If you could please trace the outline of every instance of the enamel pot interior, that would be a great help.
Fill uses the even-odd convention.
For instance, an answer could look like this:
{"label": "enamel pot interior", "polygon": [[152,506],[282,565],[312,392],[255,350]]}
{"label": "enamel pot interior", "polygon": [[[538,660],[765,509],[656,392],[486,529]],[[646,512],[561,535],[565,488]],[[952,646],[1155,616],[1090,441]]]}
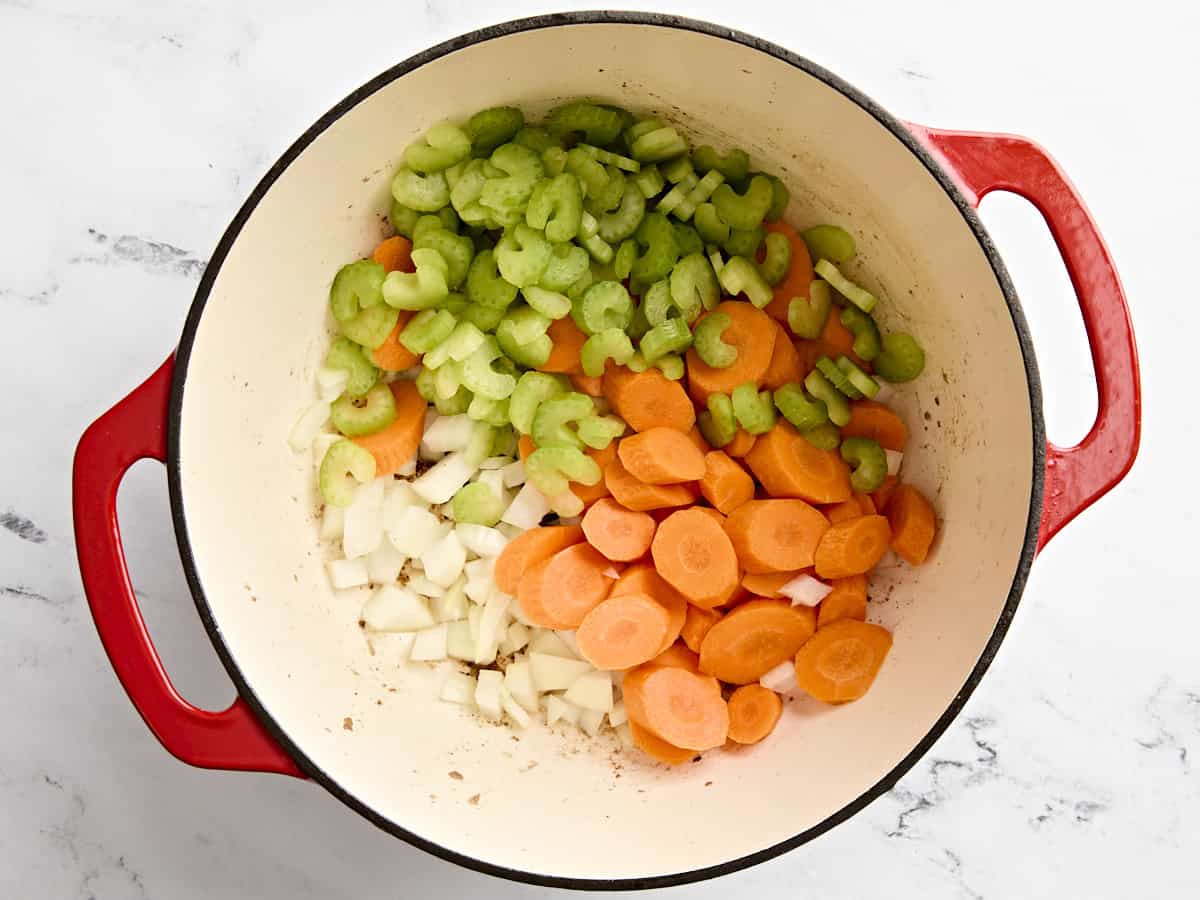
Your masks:
{"label": "enamel pot interior", "polygon": [[[875,114],[818,69],[719,31],[667,26],[649,18],[512,29],[445,47],[386,75],[325,118],[277,165],[225,239],[192,312],[180,351],[173,410],[172,489],[181,547],[202,614],[224,659],[243,692],[301,764],[327,787],[382,826],[428,849],[483,869],[545,883],[602,886],[660,885],[722,871],[799,842],[856,810],[901,774],[961,703],[1003,633],[1028,565],[1040,413],[1001,273],[946,186],[882,114]],[[930,361],[924,376],[895,399],[913,431],[903,473],[934,500],[944,527],[931,561],[921,569],[894,567],[878,577],[870,617],[895,631],[895,647],[869,695],[838,709],[799,699],[789,702],[776,733],[760,747],[708,754],[703,761],[667,771],[609,742],[535,728],[520,734],[481,723],[434,697],[436,674],[398,666],[389,639],[368,639],[357,623],[362,593],[332,591],[325,574],[312,460],[285,445],[293,420],[314,398],[313,375],[328,343],[327,290],[339,265],[367,254],[384,232],[390,179],[405,146],[431,122],[497,104],[516,104],[537,115],[562,99],[590,96],[680,122],[702,142],[745,147],[762,168],[780,174],[792,192],[788,218],[799,227],[838,221],[857,235],[859,255],[846,271],[879,295],[883,325],[920,335]]]}

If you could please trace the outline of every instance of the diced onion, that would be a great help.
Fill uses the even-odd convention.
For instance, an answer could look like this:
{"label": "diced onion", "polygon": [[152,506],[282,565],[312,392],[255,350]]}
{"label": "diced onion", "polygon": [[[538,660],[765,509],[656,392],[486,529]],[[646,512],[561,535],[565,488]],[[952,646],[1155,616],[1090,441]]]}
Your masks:
{"label": "diced onion", "polygon": [[557,630],[555,633],[566,647],[574,658],[579,659],[583,658],[582,653],[580,652],[574,631],[566,630]]}
{"label": "diced onion", "polygon": [[396,581],[406,561],[406,557],[393,547],[390,541],[381,541],[366,557],[367,561],[368,575],[371,582],[377,584],[390,584]]}
{"label": "diced onion", "polygon": [[381,519],[380,508],[370,503],[368,494],[361,499],[357,498],[344,512],[343,541],[343,552],[347,558],[354,559],[366,555],[376,548],[381,541],[383,533]]}
{"label": "diced onion", "polygon": [[491,470],[502,470],[513,462],[510,456],[494,456],[484,459],[479,465],[479,469],[484,471]]}
{"label": "diced onion", "polygon": [[568,689],[577,678],[593,669],[588,662],[537,652],[530,652],[529,657],[531,673],[535,686],[539,692],[543,692]]}
{"label": "diced onion", "polygon": [[887,462],[887,474],[894,476],[898,475],[900,471],[904,455],[901,451],[885,450]]}
{"label": "diced onion", "polygon": [[563,640],[559,633],[548,629],[538,628],[534,630],[529,644],[531,651],[557,656],[569,659],[578,659],[578,657]]}
{"label": "diced onion", "polygon": [[495,659],[499,643],[503,637],[509,620],[507,610],[510,598],[506,595],[495,592],[488,600],[480,617],[477,637],[475,663],[480,664],[489,664]]}
{"label": "diced onion", "polygon": [[542,518],[550,511],[550,507],[544,495],[530,483],[525,483],[503,514],[501,520],[524,530],[535,528],[540,524]]}
{"label": "diced onion", "polygon": [[469,622],[465,619],[447,623],[447,652],[450,657],[467,662],[473,662],[475,654],[475,643],[472,637]]}
{"label": "diced onion", "polygon": [[350,374],[348,369],[336,369],[322,366],[317,369],[315,376],[320,398],[325,401],[331,402],[341,395],[348,383]]}
{"label": "diced onion", "polygon": [[336,589],[342,589],[366,585],[369,580],[366,559],[352,559],[331,560],[328,564],[328,568],[332,585]]}
{"label": "diced onion", "polygon": [[450,672],[440,690],[439,697],[442,701],[469,706],[473,706],[476,689],[476,683],[475,678],[468,674],[461,672]]}
{"label": "diced onion", "polygon": [[623,701],[617,701],[613,706],[608,715],[610,725],[615,728],[620,726],[628,721],[628,717],[626,711]]}
{"label": "diced onion", "polygon": [[585,709],[607,714],[613,707],[613,686],[611,680],[606,672],[594,671],[583,674],[573,682],[564,695],[565,699]]}
{"label": "diced onion", "polygon": [[401,510],[387,528],[388,537],[397,550],[409,557],[419,557],[442,536],[442,527],[437,517],[427,510],[416,506],[411,506]]}
{"label": "diced onion", "polygon": [[479,712],[484,717],[493,720],[499,720],[502,714],[501,694],[503,685],[503,674],[496,670],[481,670],[478,674],[474,700]]}
{"label": "diced onion", "polygon": [[341,434],[322,432],[315,437],[312,443],[313,459],[313,463],[315,467],[319,468],[327,451],[333,444],[342,439]]}
{"label": "diced onion", "polygon": [[805,606],[812,607],[817,605],[833,590],[831,586],[807,574],[800,574],[779,588],[780,595],[788,597],[792,602],[792,606]]}
{"label": "diced onion", "polygon": [[593,710],[586,709],[581,712],[578,724],[579,728],[585,732],[589,737],[595,737],[599,732],[604,720],[606,713]]}
{"label": "diced onion", "polygon": [[582,710],[556,695],[550,695],[546,697],[547,724],[552,725],[559,721],[564,721],[577,726]]}
{"label": "diced onion", "polygon": [[409,658],[414,661],[438,661],[447,658],[447,646],[448,628],[447,624],[442,623],[418,632]]}
{"label": "diced onion", "polygon": [[519,486],[525,484],[525,473],[523,461],[517,460],[505,466],[500,470],[502,475],[504,485],[510,488]]}
{"label": "diced onion", "polygon": [[492,578],[495,566],[495,558],[488,557],[470,561],[464,567],[464,571],[468,579],[480,580]]}
{"label": "diced onion", "polygon": [[561,494],[549,499],[549,505],[556,514],[563,518],[570,518],[580,515],[584,508],[583,501],[571,491],[567,490]]}
{"label": "diced onion", "polygon": [[460,450],[467,446],[474,432],[474,421],[464,414],[448,416],[440,416],[425,430],[421,442],[423,453],[442,454]]}
{"label": "diced onion", "polygon": [[759,681],[762,686],[778,693],[789,693],[795,690],[797,686],[795,671],[795,664],[791,659],[779,664],[764,674]]}
{"label": "diced onion", "polygon": [[365,604],[361,612],[361,618],[367,627],[376,631],[399,632],[420,632],[433,627],[437,624],[425,600],[408,589],[393,585],[387,585],[377,590]]}
{"label": "diced onion", "polygon": [[[507,656],[522,650],[529,642],[529,628],[519,621],[514,621],[509,626],[503,639],[498,648],[498,652]],[[510,614],[514,611],[514,603],[510,602],[509,610]]]}
{"label": "diced onion", "polygon": [[479,557],[497,557],[504,549],[509,540],[499,531],[494,528],[470,523],[460,523],[454,526],[460,540],[467,550]]}
{"label": "diced onion", "polygon": [[465,453],[457,452],[445,456],[411,483],[415,492],[431,504],[440,504],[449,501],[459,489],[466,484],[475,471],[475,467],[469,460]]}
{"label": "diced onion", "polygon": [[443,588],[449,587],[462,574],[467,556],[466,550],[454,530],[450,530],[446,535],[436,542],[421,555],[421,561],[427,578]]}
{"label": "diced onion", "polygon": [[415,453],[408,461],[400,465],[395,474],[405,478],[409,478],[416,474],[417,460],[417,456]]}
{"label": "diced onion", "polygon": [[504,686],[511,696],[527,710],[531,712],[536,711],[538,707],[538,694],[533,683],[528,660],[516,660],[509,663],[504,672]]}
{"label": "diced onion", "polygon": [[293,451],[299,453],[310,449],[314,440],[321,431],[330,416],[330,403],[326,401],[318,401],[306,409],[299,417],[295,423],[289,435],[288,442]]}
{"label": "diced onion", "polygon": [[406,583],[409,588],[419,595],[430,598],[437,598],[443,596],[446,591],[446,588],[434,582],[423,574],[412,573],[409,576]]}
{"label": "diced onion", "polygon": [[501,706],[511,725],[521,729],[528,727],[531,722],[531,716],[513,696],[502,686],[501,691]]}
{"label": "diced onion", "polygon": [[467,617],[468,603],[463,588],[464,580],[460,578],[443,593],[434,599],[432,604],[434,613],[439,621],[456,621]]}
{"label": "diced onion", "polygon": [[472,603],[482,606],[497,592],[491,576],[480,578],[468,578],[465,583],[464,588],[465,593]]}
{"label": "diced onion", "polygon": [[323,510],[319,536],[323,540],[335,540],[342,538],[344,526],[344,508],[331,505],[327,505]]}

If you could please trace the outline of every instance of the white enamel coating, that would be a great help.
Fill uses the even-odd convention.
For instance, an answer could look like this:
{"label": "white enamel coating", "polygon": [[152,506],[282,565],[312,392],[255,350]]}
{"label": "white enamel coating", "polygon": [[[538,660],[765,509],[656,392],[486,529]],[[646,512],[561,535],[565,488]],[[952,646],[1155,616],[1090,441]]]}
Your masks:
{"label": "white enamel coating", "polygon": [[[954,205],[917,158],[869,114],[823,82],[766,54],[709,35],[646,25],[588,24],[524,32],[456,51],[390,83],[346,113],[299,155],[258,204],[222,265],[198,328],[186,378],[179,449],[183,504],[197,571],[223,641],[263,706],[308,758],[373,812],[436,844],[488,863],[549,876],[616,878],[666,875],[722,863],[771,846],[819,823],[866,792],[916,746],[960,690],[997,623],[1018,565],[1030,505],[1032,457],[1029,393],[1014,326],[987,258]],[[608,743],[536,729],[519,735],[480,723],[435,698],[435,674],[397,668],[389,642],[370,643],[356,624],[362,596],[331,591],[322,563],[311,456],[291,453],[285,441],[294,419],[315,397],[314,374],[327,340],[327,286],[339,265],[367,253],[383,232],[389,181],[405,145],[433,120],[504,102],[541,112],[560,99],[587,95],[676,119],[705,141],[745,146],[760,166],[783,176],[793,194],[788,216],[799,227],[832,220],[853,230],[861,252],[847,271],[879,294],[885,322],[919,334],[929,353],[926,375],[895,398],[913,431],[903,476],[930,492],[944,529],[931,561],[921,569],[894,568],[875,592],[870,617],[896,630],[894,649],[871,692],[861,701],[836,709],[801,700],[789,703],[776,733],[762,747],[708,754],[703,762],[668,771]]]}

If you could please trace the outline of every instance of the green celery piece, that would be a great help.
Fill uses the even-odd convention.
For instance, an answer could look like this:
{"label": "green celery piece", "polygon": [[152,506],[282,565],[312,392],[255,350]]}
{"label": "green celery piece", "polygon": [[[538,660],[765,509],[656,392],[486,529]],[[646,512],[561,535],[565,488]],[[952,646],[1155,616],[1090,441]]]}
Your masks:
{"label": "green celery piece", "polygon": [[346,507],[353,502],[357,485],[366,483],[374,479],[376,471],[375,457],[367,450],[346,438],[333,443],[325,453],[320,466],[318,480],[320,491],[325,502],[331,506]]}

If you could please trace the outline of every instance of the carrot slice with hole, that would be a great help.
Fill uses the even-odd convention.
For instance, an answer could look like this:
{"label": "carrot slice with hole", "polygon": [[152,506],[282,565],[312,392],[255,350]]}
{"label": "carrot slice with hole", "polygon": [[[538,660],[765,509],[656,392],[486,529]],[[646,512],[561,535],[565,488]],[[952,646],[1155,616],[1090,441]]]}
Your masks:
{"label": "carrot slice with hole", "polygon": [[698,508],[676,511],[659,525],[651,546],[651,552],[657,572],[693,604],[708,608],[724,603],[737,587],[739,578],[738,562],[732,543],[719,522]]}
{"label": "carrot slice with hole", "polygon": [[797,653],[795,662],[797,682],[802,689],[815,698],[827,703],[841,703],[858,699],[868,691],[892,645],[892,634],[882,627],[852,619],[840,619],[819,630]]}
{"label": "carrot slice with hole", "polygon": [[393,372],[402,371],[412,368],[420,363],[420,357],[399,342],[399,334],[408,323],[414,313],[407,311],[400,311],[397,323],[382,344],[371,352],[372,362],[381,369]]}
{"label": "carrot slice with hole", "polygon": [[618,457],[604,467],[604,480],[608,490],[616,501],[630,510],[645,511],[687,506],[694,502],[699,492],[691,483],[667,485],[649,485],[635,478],[625,469]]}
{"label": "carrot slice with hole", "polygon": [[511,596],[516,595],[519,582],[524,572],[538,563],[571,546],[584,540],[583,529],[577,525],[557,525],[532,528],[519,535],[508,543],[496,560],[493,576],[494,583],[502,592]]}
{"label": "carrot slice with hole", "polygon": [[899,483],[898,477],[893,475],[887,475],[884,479],[883,484],[872,493],[872,498],[878,513],[882,514],[886,513],[887,508],[893,493]]}
{"label": "carrot slice with hole", "polygon": [[801,382],[807,373],[801,370],[801,358],[786,328],[776,321],[776,334],[774,346],[769,366],[763,377],[763,385],[766,389],[775,390],[788,383]]}
{"label": "carrot slice with hole", "polygon": [[765,231],[783,234],[788,240],[791,247],[791,260],[788,271],[783,280],[773,288],[773,298],[763,310],[776,321],[786,323],[788,318],[788,309],[791,299],[798,296],[807,299],[814,274],[813,264],[806,244],[794,228],[782,220],[765,225]]}
{"label": "carrot slice with hole", "polygon": [[595,398],[603,396],[602,385],[602,378],[599,376],[590,376],[580,373],[571,373],[569,378],[576,390]]}
{"label": "carrot slice with hole", "polygon": [[838,503],[852,496],[849,467],[836,451],[818,449],[802,436],[787,421],[780,421],[766,434],[760,435],[745,459],[750,470],[771,496],[797,498],[813,503],[825,504]]}
{"label": "carrot slice with hole", "polygon": [[714,679],[675,666],[642,666],[626,674],[622,687],[628,717],[673,746],[699,751],[720,747],[727,740],[729,721],[728,708]]}
{"label": "carrot slice with hole", "polygon": [[760,742],[774,730],[782,714],[782,701],[779,695],[773,691],[758,684],[746,684],[734,690],[728,701],[730,722],[729,729],[729,739],[740,744],[752,744]]}
{"label": "carrot slice with hole", "polygon": [[396,418],[391,424],[379,431],[369,435],[352,438],[355,443],[371,452],[376,462],[376,477],[393,474],[416,455],[423,433],[427,403],[419,394],[413,381],[400,380],[388,384],[395,402]]}
{"label": "carrot slice with hole", "polygon": [[399,271],[412,273],[416,270],[411,258],[412,244],[408,239],[401,235],[396,235],[386,239],[376,246],[372,254],[372,259],[384,267],[387,272]]}
{"label": "carrot slice with hole", "polygon": [[660,653],[667,651],[679,636],[684,624],[689,605],[684,597],[663,579],[649,562],[630,566],[619,577],[610,594],[610,598],[630,593],[641,593],[649,596],[665,609],[668,615],[668,624],[667,633],[659,650]]}
{"label": "carrot slice with hole", "polygon": [[881,515],[861,516],[830,526],[821,538],[814,555],[814,565],[817,576],[827,579],[839,578],[866,573],[876,565],[888,548],[892,533],[888,520]]}
{"label": "carrot slice with hole", "polygon": [[588,542],[607,558],[614,561],[626,562],[638,559],[648,551],[656,528],[655,520],[646,513],[629,510],[610,498],[596,500],[588,509],[582,519],[582,528]]}
{"label": "carrot slice with hole", "polygon": [[[703,641],[709,630],[722,618],[722,614],[716,610],[699,608],[690,604],[687,606],[685,622],[681,632],[681,636],[687,648],[694,653],[698,654]],[[697,672],[699,661],[697,656]]]}
{"label": "carrot slice with hole", "polygon": [[756,436],[749,433],[743,429],[738,429],[733,439],[721,449],[730,457],[739,458],[744,458],[752,449],[755,445],[757,440]]}
{"label": "carrot slice with hole", "polygon": [[703,363],[693,347],[688,350],[686,356],[686,376],[688,383],[688,392],[696,403],[704,406],[710,393],[730,393],[741,384],[749,381],[760,387],[770,363],[775,336],[775,325],[768,315],[747,302],[730,300],[718,304],[708,315],[723,313],[729,316],[730,324],[721,334],[722,341],[737,350],[737,359],[727,368],[715,368]]}
{"label": "carrot slice with hole", "polygon": [[759,599],[741,604],[727,614],[709,630],[700,647],[700,670],[730,684],[746,684],[756,681],[772,668],[793,657],[816,630],[816,611],[805,606],[793,607],[786,601]]}
{"label": "carrot slice with hole", "polygon": [[631,719],[629,723],[632,740],[634,744],[645,753],[657,761],[670,765],[679,765],[691,761],[697,757],[696,751],[680,748],[668,743]]}
{"label": "carrot slice with hole", "polygon": [[561,550],[526,570],[519,580],[516,597],[525,616],[534,625],[558,629],[576,629],[590,611],[606,599],[615,580],[607,575],[613,564],[587,543],[579,543]]}
{"label": "carrot slice with hole", "polygon": [[699,485],[702,496],[723,514],[727,515],[740,506],[754,498],[755,490],[754,481],[741,465],[735,462],[724,451],[714,450],[704,456],[705,471]]}
{"label": "carrot slice with hole", "polygon": [[606,599],[596,606],[584,617],[576,632],[576,639],[581,655],[596,668],[607,671],[628,669],[648,661],[661,651],[669,626],[668,612],[649,595],[638,593],[630,593]]}
{"label": "carrot slice with hole", "polygon": [[626,470],[634,477],[645,483],[658,485],[697,481],[703,477],[705,472],[704,456],[685,432],[665,427],[656,427],[628,436],[621,440],[617,450],[618,456]]}
{"label": "carrot slice with hole", "polygon": [[604,395],[618,415],[635,431],[641,432],[654,427],[668,427],[684,432],[690,431],[696,423],[695,409],[680,382],[667,379],[658,368],[652,367],[636,374],[624,367],[609,367],[602,378]]}
{"label": "carrot slice with hole", "polygon": [[571,374],[582,373],[580,354],[581,349],[588,336],[578,328],[569,315],[552,321],[546,332],[552,342],[552,349],[546,362],[537,368],[546,372]]}
{"label": "carrot slice with hole", "polygon": [[750,573],[783,572],[796,570],[813,565],[816,548],[830,525],[825,516],[804,501],[795,499],[751,500],[737,508],[725,521],[725,530],[732,543],[742,569]]}
{"label": "carrot slice with hole", "polygon": [[842,429],[842,438],[860,437],[873,439],[886,449],[897,451],[903,451],[909,436],[908,428],[900,416],[884,404],[869,400],[861,400],[851,404],[850,420]]}
{"label": "carrot slice with hole", "polygon": [[910,485],[901,485],[896,487],[887,505],[887,520],[892,528],[891,545],[900,556],[912,565],[919,565],[925,561],[936,532],[936,517],[932,506],[924,495]]}
{"label": "carrot slice with hole", "polygon": [[801,570],[767,573],[746,573],[742,580],[742,586],[753,595],[765,598],[776,598],[781,596],[780,589],[789,582],[802,574]]}
{"label": "carrot slice with hole", "polygon": [[866,620],[868,579],[866,575],[861,574],[832,580],[831,585],[833,589],[819,604],[817,622],[818,630],[837,620],[848,618],[862,621]]}

